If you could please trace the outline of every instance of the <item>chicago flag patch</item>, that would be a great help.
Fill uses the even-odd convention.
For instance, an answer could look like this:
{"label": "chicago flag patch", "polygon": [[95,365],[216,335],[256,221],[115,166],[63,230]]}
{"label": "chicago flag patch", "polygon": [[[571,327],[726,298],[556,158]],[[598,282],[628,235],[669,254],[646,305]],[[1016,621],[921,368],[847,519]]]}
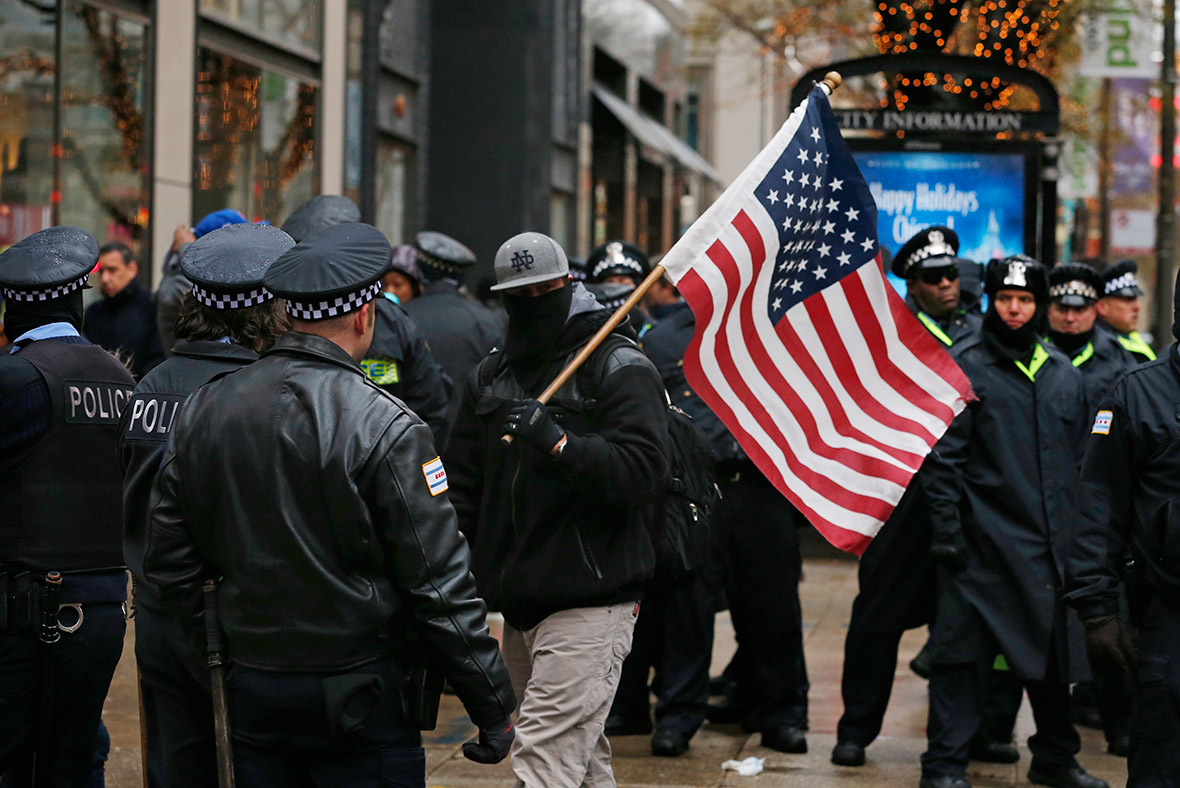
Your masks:
{"label": "chicago flag patch", "polygon": [[1110,410],[1099,410],[1096,415],[1092,430],[1092,434],[1108,435],[1112,424],[1113,412]]}
{"label": "chicago flag patch", "polygon": [[432,496],[436,496],[448,489],[448,482],[446,473],[441,458],[437,457],[432,460],[422,465],[422,470]]}

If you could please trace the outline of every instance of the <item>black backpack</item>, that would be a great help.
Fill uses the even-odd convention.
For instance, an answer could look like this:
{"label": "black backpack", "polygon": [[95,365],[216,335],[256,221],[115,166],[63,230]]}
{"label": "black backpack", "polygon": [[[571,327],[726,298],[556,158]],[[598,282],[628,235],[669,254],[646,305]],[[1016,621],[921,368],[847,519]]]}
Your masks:
{"label": "black backpack", "polygon": [[[716,484],[715,457],[710,440],[689,414],[672,404],[666,394],[671,455],[671,476],[665,491],[654,507],[649,527],[656,556],[655,580],[665,586],[687,585],[705,568],[711,552],[711,520],[721,493]],[[605,361],[614,349],[624,346],[637,347],[630,339],[612,333],[603,342],[599,349],[579,371],[579,388],[586,399],[588,408],[592,408],[593,383],[601,379]]]}

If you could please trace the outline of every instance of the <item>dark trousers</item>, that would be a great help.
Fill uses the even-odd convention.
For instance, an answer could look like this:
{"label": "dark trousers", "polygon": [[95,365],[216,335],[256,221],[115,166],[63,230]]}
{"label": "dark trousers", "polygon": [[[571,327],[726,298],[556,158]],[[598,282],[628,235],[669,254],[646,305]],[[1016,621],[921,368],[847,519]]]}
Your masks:
{"label": "dark trousers", "polygon": [[903,633],[899,631],[880,633],[848,629],[845,641],[843,672],[841,687],[844,712],[838,723],[837,742],[853,742],[865,748],[879,735],[890,697],[896,668],[899,642]]}
{"label": "dark trousers", "polygon": [[1024,683],[1010,671],[992,668],[986,675],[984,689],[984,715],[976,735],[980,740],[1001,743],[1012,743],[1015,724],[1023,698],[1024,690]]}
{"label": "dark trousers", "polygon": [[151,788],[204,788],[217,783],[217,767],[209,673],[204,656],[188,641],[182,628],[164,613],[140,605],[134,618],[136,633],[135,652],[140,673],[147,746],[148,783]]}
{"label": "dark trousers", "polygon": [[713,597],[703,576],[683,588],[660,589],[657,583],[651,583],[645,592],[641,613],[636,624],[630,653],[623,664],[619,686],[610,713],[631,720],[647,720],[649,716],[649,669],[655,667],[655,676],[651,688],[657,699],[655,714],[657,726],[683,732],[691,736],[703,722],[708,700],[708,682],[713,640]]}
{"label": "dark trousers", "polygon": [[[54,670],[51,706],[54,723],[51,785],[72,788],[89,788],[93,783],[97,736],[103,704],[114,672],[122,652],[125,621],[120,602],[83,604],[84,619],[81,627],[73,633],[64,633],[53,649]],[[41,696],[42,671],[45,648],[34,636],[0,635],[0,772],[13,788],[25,788],[31,784]]]}
{"label": "dark trousers", "polygon": [[382,661],[337,674],[273,672],[234,667],[229,682],[229,689],[236,781],[240,788],[302,787],[315,788],[425,788],[425,756],[418,731],[411,729],[406,720],[398,687],[390,661]]}
{"label": "dark trousers", "polygon": [[737,689],[733,700],[742,711],[742,724],[748,730],[759,731],[778,726],[802,726],[806,720],[806,679],[801,680],[802,626],[798,589],[802,564],[794,508],[752,465],[737,474],[721,474],[722,497],[716,517],[726,570],[726,596],[739,647],[736,657]]}
{"label": "dark trousers", "polygon": [[[988,673],[992,663],[990,659],[974,664],[933,666],[929,685],[928,750],[921,756],[923,777],[945,776],[962,777],[967,768],[969,743],[978,730],[985,707],[984,695]],[[1048,660],[1047,676],[1041,680],[1023,682],[1028,693],[1037,731],[1027,742],[1032,754],[1032,768],[1042,773],[1055,774],[1076,765],[1075,755],[1080,750],[1080,739],[1069,718],[1069,684],[1059,673],[1057,656],[1051,650]]]}
{"label": "dark trousers", "polygon": [[1139,639],[1137,676],[1132,705],[1127,788],[1177,788],[1180,784],[1180,611],[1168,610],[1157,603],[1151,603],[1143,620]]}

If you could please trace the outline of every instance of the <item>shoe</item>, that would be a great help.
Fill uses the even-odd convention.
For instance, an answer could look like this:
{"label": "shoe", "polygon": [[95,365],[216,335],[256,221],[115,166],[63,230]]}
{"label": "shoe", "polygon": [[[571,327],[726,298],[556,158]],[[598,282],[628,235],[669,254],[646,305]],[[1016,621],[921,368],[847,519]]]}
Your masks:
{"label": "shoe", "polygon": [[993,741],[972,739],[969,749],[969,756],[970,760],[989,763],[1009,764],[1018,762],[1020,758],[1019,750],[1013,744]]}
{"label": "shoe", "polygon": [[1032,768],[1028,773],[1028,779],[1032,784],[1051,786],[1055,788],[1109,788],[1109,784],[1103,780],[1088,774],[1081,766],[1074,766],[1064,771],[1053,774],[1041,773]]}
{"label": "shoe", "polygon": [[921,777],[919,784],[919,788],[972,788],[970,783],[965,779],[960,777],[944,776],[937,776],[935,777]]}
{"label": "shoe", "polygon": [[742,715],[741,710],[731,698],[717,703],[712,703],[707,706],[706,713],[706,719],[713,724],[723,725],[740,723]]}
{"label": "shoe", "polygon": [[612,714],[607,717],[604,727],[605,734],[609,737],[636,735],[646,735],[652,732],[652,727],[650,721],[642,719],[629,719],[622,716]]}
{"label": "shoe", "polygon": [[1129,753],[1129,735],[1121,735],[1108,742],[1107,749],[1108,753],[1116,756],[1126,758]]}
{"label": "shoe", "polygon": [[865,762],[865,748],[851,741],[845,741],[843,742],[838,742],[834,748],[831,755],[831,762],[836,765],[854,767],[862,766]]}
{"label": "shoe", "polygon": [[1075,725],[1100,730],[1104,727],[1102,721],[1101,715],[1096,706],[1086,703],[1080,703],[1075,698],[1071,704],[1071,711],[1070,716],[1071,720]]}
{"label": "shoe", "polygon": [[762,746],[781,752],[788,753],[800,754],[808,752],[806,738],[798,728],[792,726],[782,725],[771,728],[762,731],[761,742]]}
{"label": "shoe", "polygon": [[690,735],[682,730],[667,728],[657,728],[651,742],[651,751],[654,756],[667,757],[676,757],[688,752]]}
{"label": "shoe", "polygon": [[711,696],[732,696],[736,690],[736,682],[724,675],[709,678],[708,693]]}

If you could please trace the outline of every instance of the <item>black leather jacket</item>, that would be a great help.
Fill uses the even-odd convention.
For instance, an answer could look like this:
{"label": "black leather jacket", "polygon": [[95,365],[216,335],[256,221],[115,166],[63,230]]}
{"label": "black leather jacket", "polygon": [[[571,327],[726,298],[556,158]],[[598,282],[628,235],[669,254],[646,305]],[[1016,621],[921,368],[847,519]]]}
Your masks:
{"label": "black leather jacket", "polygon": [[370,381],[338,345],[318,336],[290,331],[253,364],[212,381],[192,395],[177,419],[152,497],[144,573],[159,588],[166,610],[191,625],[201,609],[201,583],[206,576],[224,576],[218,605],[232,660],[249,667],[300,672],[335,672],[395,655],[411,624],[434,663],[445,672],[477,726],[506,719],[516,704],[499,651],[485,624],[486,606],[476,594],[467,545],[457,528],[455,514],[434,471],[437,457],[428,427],[405,407]]}

